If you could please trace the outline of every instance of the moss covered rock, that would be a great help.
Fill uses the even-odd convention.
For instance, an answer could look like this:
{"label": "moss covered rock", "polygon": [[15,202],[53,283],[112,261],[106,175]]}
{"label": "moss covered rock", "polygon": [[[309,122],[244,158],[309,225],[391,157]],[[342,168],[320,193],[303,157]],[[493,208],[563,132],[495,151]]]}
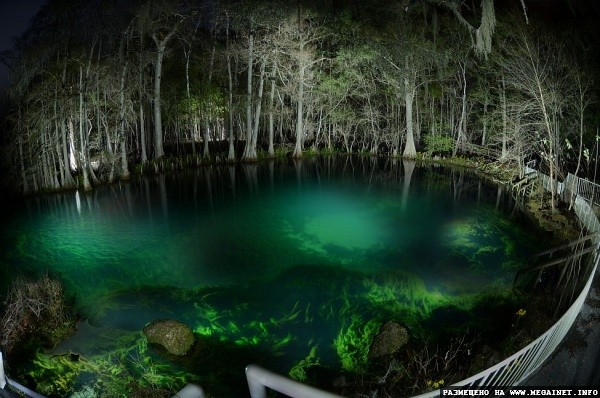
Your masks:
{"label": "moss covered rock", "polygon": [[391,321],[381,326],[378,334],[374,337],[368,353],[368,359],[373,360],[384,359],[394,354],[400,350],[400,348],[407,344],[409,337],[407,329],[403,326]]}
{"label": "moss covered rock", "polygon": [[170,353],[174,355],[185,355],[193,345],[194,341],[194,337],[192,329],[186,325],[176,320],[155,320],[144,327],[143,331],[148,341],[148,342],[161,345]]}

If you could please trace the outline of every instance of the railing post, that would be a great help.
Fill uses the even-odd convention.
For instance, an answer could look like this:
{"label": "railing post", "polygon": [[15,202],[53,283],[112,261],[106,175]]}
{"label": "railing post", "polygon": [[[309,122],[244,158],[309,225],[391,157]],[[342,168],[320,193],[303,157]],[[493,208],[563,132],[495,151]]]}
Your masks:
{"label": "railing post", "polygon": [[282,376],[273,372],[263,369],[256,365],[251,364],[246,367],[246,374],[250,393],[252,398],[266,398],[266,387],[272,389],[292,398],[343,398],[338,395],[333,394]]}
{"label": "railing post", "polygon": [[199,386],[195,384],[191,383],[189,383],[174,396],[171,398],[205,398],[205,395],[203,389]]}
{"label": "railing post", "polygon": [[255,365],[250,364],[245,369],[249,390],[251,398],[266,398],[266,389],[264,380],[261,381],[260,373]]}
{"label": "railing post", "polygon": [[3,356],[1,350],[0,352],[0,389],[4,389],[4,388],[6,385],[6,377],[4,372],[3,361]]}

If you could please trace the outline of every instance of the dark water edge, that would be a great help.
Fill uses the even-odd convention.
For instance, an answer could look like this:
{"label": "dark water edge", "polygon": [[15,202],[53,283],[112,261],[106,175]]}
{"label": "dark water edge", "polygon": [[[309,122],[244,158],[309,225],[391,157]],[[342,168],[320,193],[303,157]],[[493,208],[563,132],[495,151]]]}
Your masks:
{"label": "dark water edge", "polygon": [[[519,304],[514,297],[503,293],[515,270],[528,256],[548,246],[549,237],[536,229],[501,188],[493,186],[468,171],[429,166],[415,168],[408,162],[374,158],[332,157],[323,159],[283,160],[262,164],[215,166],[100,187],[88,194],[67,193],[33,198],[7,224],[2,241],[9,254],[0,275],[7,282],[16,272],[31,277],[46,269],[61,279],[85,320],[79,333],[57,350],[75,350],[93,358],[107,350],[117,357],[150,359],[175,380],[196,380],[216,396],[242,396],[247,394],[242,368],[251,361],[284,374],[299,360],[311,361],[312,347],[319,349],[319,366],[306,366],[306,376],[319,385],[330,385],[339,374],[339,352],[331,348],[332,343],[348,348],[352,339],[358,339],[358,350],[364,350],[365,341],[383,321],[396,320],[409,326],[412,334],[442,340],[462,334],[467,329],[485,342],[493,342],[505,336]],[[170,315],[191,324],[199,337],[192,355],[176,359],[153,347],[141,347],[140,327],[150,320]],[[84,235],[92,238],[94,261],[87,259],[85,241],[72,243]],[[176,235],[174,243],[152,235],[156,229]],[[47,265],[62,260],[80,262],[77,267],[66,264],[53,269]],[[168,270],[176,262],[185,276],[171,275]],[[25,217],[30,223],[21,234],[14,232]],[[198,274],[196,258],[209,264]],[[159,256],[146,250],[167,245]],[[101,287],[95,294],[81,285]],[[58,222],[67,220],[68,229],[57,228]],[[251,209],[260,222],[246,218]],[[361,353],[351,353],[349,360],[356,362]],[[139,377],[140,370],[131,365],[131,373]],[[27,253],[33,243],[37,253]],[[486,286],[484,295],[475,286]],[[305,326],[318,323],[317,330]],[[156,266],[163,257],[170,260]],[[77,236],[68,232],[77,227]],[[85,385],[81,379],[73,387]]]}

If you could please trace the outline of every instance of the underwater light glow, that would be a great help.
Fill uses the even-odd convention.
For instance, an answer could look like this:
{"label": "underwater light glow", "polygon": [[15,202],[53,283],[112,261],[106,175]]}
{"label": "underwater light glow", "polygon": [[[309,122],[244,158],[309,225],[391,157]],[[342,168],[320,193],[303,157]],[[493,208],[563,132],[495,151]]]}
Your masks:
{"label": "underwater light glow", "polygon": [[304,232],[313,237],[323,246],[332,245],[343,247],[349,250],[362,249],[366,249],[375,245],[381,241],[378,236],[380,230],[365,216],[361,217],[355,214],[336,214],[334,215],[325,215],[314,218],[305,225]]}
{"label": "underwater light glow", "polygon": [[296,193],[296,204],[290,209],[291,213],[302,214],[302,218],[285,217],[283,226],[287,235],[301,250],[322,255],[325,260],[338,262],[342,264],[355,263],[357,259],[361,259],[367,252],[381,250],[390,239],[390,231],[387,225],[386,217],[378,207],[376,202],[369,198],[358,199],[349,194],[336,189],[324,190],[314,197],[308,197],[312,193],[304,192],[299,198]]}
{"label": "underwater light glow", "polygon": [[346,212],[348,213],[321,215],[310,219],[304,226],[302,230],[302,234],[305,240],[302,244],[304,248],[309,248],[326,254],[327,248],[333,246],[351,251],[356,250],[364,250],[376,247],[382,248],[385,235],[382,226],[379,225],[372,219],[373,215],[368,213]]}

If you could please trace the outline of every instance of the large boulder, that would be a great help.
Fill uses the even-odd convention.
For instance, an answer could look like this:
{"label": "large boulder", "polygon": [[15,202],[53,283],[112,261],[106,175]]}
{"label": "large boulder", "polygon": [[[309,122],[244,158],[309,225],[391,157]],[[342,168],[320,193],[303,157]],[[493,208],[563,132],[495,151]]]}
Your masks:
{"label": "large boulder", "polygon": [[176,320],[155,320],[144,327],[143,331],[148,341],[148,342],[161,345],[170,353],[174,355],[185,355],[193,345],[194,341],[194,337],[192,329],[186,325]]}
{"label": "large boulder", "polygon": [[369,350],[368,357],[369,360],[378,360],[387,358],[400,350],[409,340],[409,335],[407,330],[403,325],[390,321],[380,327],[378,334],[374,337]]}

